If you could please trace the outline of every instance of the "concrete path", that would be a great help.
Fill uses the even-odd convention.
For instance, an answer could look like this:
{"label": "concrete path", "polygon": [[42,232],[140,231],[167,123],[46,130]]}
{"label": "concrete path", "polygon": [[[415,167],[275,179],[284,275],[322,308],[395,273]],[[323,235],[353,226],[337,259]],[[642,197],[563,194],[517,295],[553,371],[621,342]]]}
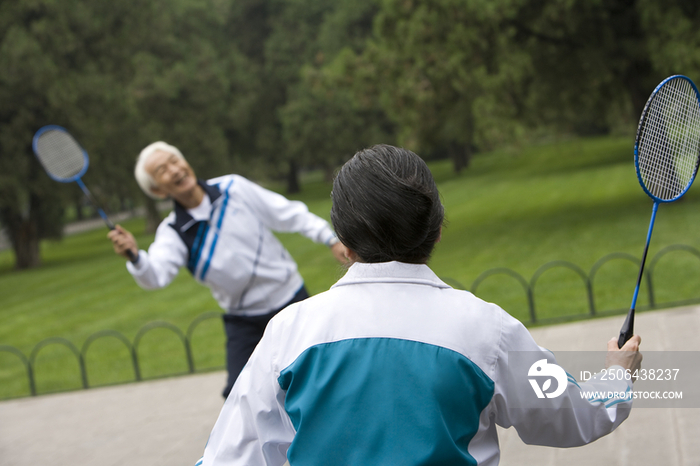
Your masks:
{"label": "concrete path", "polygon": [[[47,466],[178,465],[193,466],[199,457],[222,405],[220,391],[226,378],[223,371],[205,374],[0,402],[0,465],[25,466]],[[647,408],[633,410],[630,418],[612,434],[588,446],[569,449],[525,446],[512,429],[500,431],[502,450],[501,466],[526,465],[599,465],[612,466],[667,465],[700,466],[700,409]],[[638,314],[636,328],[643,338],[642,350],[700,351],[700,306]],[[617,335],[623,318],[617,317],[532,329],[532,333],[539,344],[555,351],[601,351],[610,337]]]}
{"label": "concrete path", "polygon": [[0,466],[55,466],[180,465],[193,466],[201,456],[208,437],[223,403],[220,393],[225,383],[225,372],[216,372],[207,374],[167,379],[6,401],[0,403]]}
{"label": "concrete path", "polygon": [[[524,445],[513,429],[499,431],[502,450],[501,466],[530,465],[556,465],[579,466],[589,465],[620,466],[660,465],[669,466],[700,466],[700,408],[633,408],[631,415],[622,425],[611,434],[587,446],[567,449],[561,449]],[[663,311],[656,311],[637,314],[635,330],[642,338],[641,351],[700,351],[700,305]],[[624,318],[619,316],[582,322],[532,329],[531,333],[539,344],[553,351],[604,351],[608,338],[619,335],[619,330]]]}

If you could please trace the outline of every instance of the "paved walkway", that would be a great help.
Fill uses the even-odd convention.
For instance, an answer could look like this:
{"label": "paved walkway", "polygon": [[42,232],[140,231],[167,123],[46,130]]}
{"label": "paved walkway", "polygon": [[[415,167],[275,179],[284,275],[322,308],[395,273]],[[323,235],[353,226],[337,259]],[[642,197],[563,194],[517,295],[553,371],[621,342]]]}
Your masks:
{"label": "paved walkway", "polygon": [[[205,374],[0,402],[0,464],[16,466],[99,466],[126,465],[130,466],[179,465],[192,466],[200,456],[222,404],[219,393],[226,379],[223,371]],[[700,466],[700,409],[633,409],[629,419],[612,434],[588,446],[569,449],[557,449],[524,445],[513,429],[500,430],[502,449],[502,466],[523,465],[603,465],[608,466],[671,465]],[[643,338],[642,349],[649,350],[700,351],[700,305],[664,311],[642,313],[637,316],[636,328]],[[532,329],[533,334],[538,343],[555,351],[572,350],[590,351],[603,350],[608,339],[618,333],[622,317],[617,317]]]}

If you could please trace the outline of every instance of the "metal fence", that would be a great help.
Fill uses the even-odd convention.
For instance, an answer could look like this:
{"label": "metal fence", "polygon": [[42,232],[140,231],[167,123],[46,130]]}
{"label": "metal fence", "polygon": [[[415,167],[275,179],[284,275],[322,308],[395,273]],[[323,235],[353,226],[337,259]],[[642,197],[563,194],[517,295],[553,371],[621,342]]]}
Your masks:
{"label": "metal fence", "polygon": [[[515,279],[523,289],[528,305],[529,320],[524,322],[525,324],[546,323],[561,320],[569,320],[573,317],[581,316],[561,316],[545,319],[538,318],[535,293],[537,283],[544,273],[552,269],[561,268],[571,270],[580,278],[586,293],[587,301],[588,315],[592,317],[602,313],[596,308],[595,291],[595,278],[602,267],[611,261],[620,260],[631,262],[638,269],[641,261],[630,254],[617,252],[606,255],[598,260],[587,273],[577,265],[567,261],[551,261],[538,268],[529,281],[512,269],[501,267],[487,270],[477,277],[468,290],[477,295],[479,286],[490,277],[498,275],[506,275]],[[678,251],[685,251],[700,260],[700,251],[692,246],[682,245],[672,245],[662,249],[646,264],[644,272],[649,304],[645,306],[637,306],[638,309],[654,309],[660,306],[670,307],[693,303],[700,302],[700,296],[688,300],[657,303],[654,284],[655,269],[660,259],[671,252]],[[451,279],[443,279],[454,287],[465,289],[459,282]],[[621,312],[620,308],[615,310],[605,310],[605,314]]]}
{"label": "metal fence", "polygon": [[113,330],[104,330],[91,334],[79,349],[70,341],[61,337],[53,337],[42,340],[33,349],[28,357],[17,348],[7,345],[0,345],[0,351],[16,355],[25,367],[29,387],[30,395],[37,396],[35,377],[35,368],[37,356],[42,349],[51,345],[60,345],[66,347],[75,357],[79,367],[82,389],[90,388],[86,361],[88,352],[92,344],[97,340],[107,338],[113,338],[124,344],[130,355],[135,382],[143,380],[139,355],[139,346],[142,339],[148,332],[158,328],[166,329],[174,333],[182,343],[187,361],[187,373],[194,373],[198,371],[195,365],[191,344],[194,331],[203,321],[216,318],[221,320],[222,312],[206,312],[196,317],[190,324],[185,332],[172,323],[164,321],[154,321],[146,324],[139,329],[132,343],[123,333]]}
{"label": "metal fence", "polygon": [[[88,350],[95,341],[104,338],[114,338],[121,342],[129,352],[135,381],[143,380],[139,355],[139,346],[142,339],[148,332],[157,328],[167,329],[174,333],[182,343],[187,361],[187,373],[198,372],[192,352],[192,336],[199,324],[208,319],[221,319],[221,312],[208,312],[200,315],[192,321],[185,332],[173,324],[165,321],[156,321],[148,323],[139,329],[132,342],[122,333],[112,330],[103,330],[90,335],[79,350],[69,339],[54,337],[43,340],[35,346],[28,357],[16,347],[0,344],[0,352],[8,353],[16,356],[25,367],[28,381],[30,395],[36,396],[35,370],[36,360],[40,351],[49,345],[61,345],[69,349],[77,360],[83,389],[90,388],[86,361]],[[640,261],[632,255],[618,252],[607,255],[597,261],[588,273],[575,264],[565,261],[551,261],[537,269],[529,281],[512,269],[499,267],[487,270],[477,277],[469,289],[472,293],[477,294],[480,285],[491,277],[498,275],[506,275],[515,279],[522,288],[528,304],[529,321],[524,324],[544,323],[555,320],[568,319],[582,316],[561,316],[557,318],[542,319],[537,317],[536,296],[536,285],[544,273],[552,269],[561,268],[573,271],[581,280],[586,292],[588,311],[588,316],[595,316],[603,313],[597,310],[595,296],[595,278],[600,269],[609,262],[617,260],[628,261],[639,267]],[[645,277],[647,288],[649,305],[640,308],[653,309],[662,306],[667,307],[700,302],[700,296],[682,301],[657,303],[654,288],[654,274],[657,264],[662,257],[673,251],[685,251],[700,260],[700,251],[693,247],[685,245],[672,245],[660,250],[649,262],[645,268]],[[444,281],[457,288],[466,289],[463,285],[452,279],[443,277]],[[618,312],[606,310],[604,313]]]}

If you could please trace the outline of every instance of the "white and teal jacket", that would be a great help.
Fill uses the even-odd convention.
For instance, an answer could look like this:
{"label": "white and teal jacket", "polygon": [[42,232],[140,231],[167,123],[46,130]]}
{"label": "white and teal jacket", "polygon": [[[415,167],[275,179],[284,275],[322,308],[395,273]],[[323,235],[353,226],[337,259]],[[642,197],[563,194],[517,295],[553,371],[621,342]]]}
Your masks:
{"label": "white and teal jacket", "polygon": [[593,380],[579,385],[571,376],[565,377],[563,395],[539,401],[528,378],[528,367],[509,367],[509,353],[530,351],[534,361],[545,359],[554,365],[554,355],[538,346],[523,325],[497,306],[483,301],[465,291],[456,290],[443,283],[427,266],[392,262],[377,264],[354,264],[330,290],[288,307],[271,320],[265,334],[237,380],[212,431],[201,462],[204,466],[243,465],[342,465],[496,465],[500,459],[496,425],[515,428],[525,443],[565,447],[583,445],[611,432],[629,415],[632,401],[582,398],[582,389],[623,392],[631,391],[631,382]]}
{"label": "white and teal jacket", "polygon": [[238,175],[228,175],[199,183],[206,191],[204,209],[187,210],[175,202],[175,208],[160,224],[148,252],[140,251],[137,265],[127,262],[127,268],[140,286],[146,289],[162,288],[172,281],[181,267],[187,267],[195,279],[209,287],[222,309],[228,313],[244,315],[261,315],[280,308],[291,299],[303,284],[295,262],[271,231],[300,233],[318,243],[328,244],[336,237],[327,221],[310,212],[303,202],[289,200]]}

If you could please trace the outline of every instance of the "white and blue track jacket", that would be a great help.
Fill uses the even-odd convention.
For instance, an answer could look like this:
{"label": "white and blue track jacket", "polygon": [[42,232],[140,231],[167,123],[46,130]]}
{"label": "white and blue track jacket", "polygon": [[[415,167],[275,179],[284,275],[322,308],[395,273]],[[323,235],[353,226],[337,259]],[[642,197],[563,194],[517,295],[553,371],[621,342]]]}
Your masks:
{"label": "white and blue track jacket", "polygon": [[465,291],[456,290],[443,283],[427,266],[394,262],[377,264],[356,264],[328,291],[288,307],[271,320],[265,334],[237,380],[212,431],[202,459],[203,466],[244,465],[339,465],[347,466],[398,465],[496,465],[500,461],[496,425],[515,428],[525,443],[563,447],[583,445],[611,432],[629,415],[632,401],[588,400],[581,397],[581,390],[631,391],[631,382],[592,380],[579,386],[572,376],[565,378],[563,394],[534,407],[530,403],[537,398],[523,368],[509,367],[508,355],[515,351],[534,352],[536,357],[555,364],[554,355],[538,346],[523,325],[497,306],[483,301]]}
{"label": "white and blue track jacket", "polygon": [[146,289],[163,288],[172,281],[181,267],[187,267],[195,279],[209,287],[222,309],[228,313],[246,315],[261,315],[280,308],[291,299],[303,284],[295,262],[271,231],[300,233],[318,243],[329,244],[335,236],[328,222],[309,212],[305,204],[287,199],[283,196],[265,189],[241,176],[228,175],[200,183],[212,205],[207,218],[195,218],[176,202],[175,209],[160,223],[149,251],[140,251],[138,264],[127,263],[127,268],[140,286]]}

